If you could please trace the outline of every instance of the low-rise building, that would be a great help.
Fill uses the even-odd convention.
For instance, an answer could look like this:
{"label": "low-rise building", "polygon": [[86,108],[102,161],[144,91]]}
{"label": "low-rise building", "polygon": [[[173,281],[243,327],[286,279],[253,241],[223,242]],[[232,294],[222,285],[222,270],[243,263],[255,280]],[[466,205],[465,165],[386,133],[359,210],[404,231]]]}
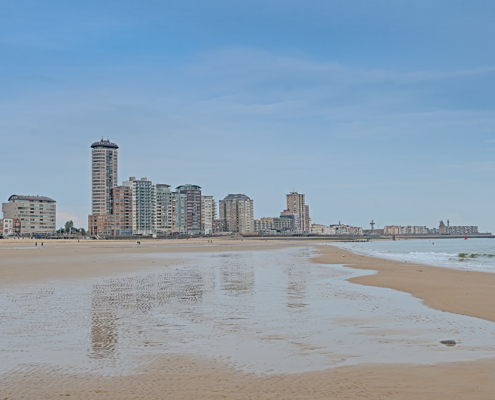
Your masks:
{"label": "low-rise building", "polygon": [[213,233],[216,234],[220,233],[224,233],[228,232],[227,230],[227,226],[225,220],[221,219],[213,219],[212,224]]}
{"label": "low-rise building", "polygon": [[267,234],[290,233],[292,225],[292,219],[290,218],[272,217],[268,218],[264,217],[257,220],[253,220],[254,233],[255,232]]}
{"label": "low-rise building", "polygon": [[290,226],[289,230],[293,233],[297,233],[301,231],[300,224],[300,217],[298,213],[296,212],[291,211],[287,209],[287,210],[282,211],[280,214],[280,218],[285,218],[289,220],[290,222]]}
{"label": "low-rise building", "polygon": [[19,236],[21,232],[21,222],[19,219],[13,218],[15,219],[0,219],[0,236],[6,237],[13,236]]}
{"label": "low-rise building", "polygon": [[310,233],[317,235],[322,235],[326,234],[327,226],[319,224],[312,224],[311,226]]}
{"label": "low-rise building", "polygon": [[3,219],[11,220],[18,219],[20,222],[20,235],[24,236],[39,235],[39,234],[48,235],[55,233],[56,227],[56,201],[48,197],[43,196],[15,195],[9,196],[8,203],[2,203]]}
{"label": "low-rise building", "polygon": [[442,220],[441,222],[440,220],[439,229],[439,234],[454,235],[470,235],[477,234],[479,233],[478,228],[478,226],[450,226],[450,222],[451,221],[447,220],[447,227]]}

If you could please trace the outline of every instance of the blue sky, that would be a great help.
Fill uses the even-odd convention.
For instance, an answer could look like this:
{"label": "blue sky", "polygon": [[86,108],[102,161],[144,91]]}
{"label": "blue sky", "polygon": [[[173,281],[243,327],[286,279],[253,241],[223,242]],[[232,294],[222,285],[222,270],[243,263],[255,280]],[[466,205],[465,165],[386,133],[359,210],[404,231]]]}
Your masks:
{"label": "blue sky", "polygon": [[450,218],[452,225],[479,225],[482,230],[495,231],[494,197],[495,152],[495,3],[491,1],[354,0],[332,1],[101,1],[0,1],[0,126],[2,157],[0,197],[4,202],[12,193],[46,195],[58,200],[58,226],[70,219],[85,227],[90,209],[90,144],[104,136],[120,144],[119,182],[135,175],[175,186],[192,182],[219,199],[230,193],[245,193],[255,200],[255,218],[278,215],[285,207],[285,194],[294,189],[306,194],[313,222],[325,224],[340,222],[367,227],[372,217],[379,226],[395,224],[437,226],[438,220]]}

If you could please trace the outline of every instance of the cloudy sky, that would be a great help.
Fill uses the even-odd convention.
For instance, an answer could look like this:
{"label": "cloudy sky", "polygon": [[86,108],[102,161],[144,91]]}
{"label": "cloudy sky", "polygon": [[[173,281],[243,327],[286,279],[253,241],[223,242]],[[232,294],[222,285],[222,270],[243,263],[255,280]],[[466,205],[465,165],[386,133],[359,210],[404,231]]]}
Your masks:
{"label": "cloudy sky", "polygon": [[58,226],[72,218],[78,226],[86,226],[90,207],[90,144],[103,136],[119,144],[119,182],[135,175],[175,186],[185,183],[199,184],[205,193],[220,199],[230,193],[245,193],[255,200],[255,218],[276,215],[285,208],[285,194],[294,188],[307,196],[313,222],[325,224],[340,222],[367,227],[372,217],[380,227],[393,224],[437,226],[440,219],[450,219],[452,225],[479,225],[481,230],[495,231],[495,23],[495,2],[478,0],[356,0],[296,1],[286,0],[132,1],[0,0],[0,133],[1,137],[0,198],[4,202],[12,193],[46,195],[58,200]]}

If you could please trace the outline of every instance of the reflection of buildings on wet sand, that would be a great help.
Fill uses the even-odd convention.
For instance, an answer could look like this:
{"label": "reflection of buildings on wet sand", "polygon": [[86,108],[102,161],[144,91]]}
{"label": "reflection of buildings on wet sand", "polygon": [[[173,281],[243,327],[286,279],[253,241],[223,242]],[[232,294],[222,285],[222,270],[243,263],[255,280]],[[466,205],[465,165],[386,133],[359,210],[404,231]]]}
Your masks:
{"label": "reflection of buildings on wet sand", "polygon": [[290,265],[284,268],[284,272],[287,276],[288,280],[287,293],[287,306],[291,308],[301,308],[307,306],[306,301],[308,281],[310,270],[306,266],[302,265],[294,264],[296,265]]}
{"label": "reflection of buildings on wet sand", "polygon": [[220,279],[221,289],[231,296],[236,296],[248,294],[252,294],[254,289],[255,279],[254,266],[237,261],[239,257],[245,258],[245,256],[227,254],[224,262],[220,268]]}
{"label": "reflection of buildings on wet sand", "polygon": [[91,351],[89,356],[92,358],[110,358],[114,356],[116,346],[118,339],[116,320],[116,310],[112,308],[112,304],[118,304],[118,297],[113,296],[112,290],[109,290],[111,285],[104,284],[102,285],[98,284],[93,286],[92,297],[91,320]]}
{"label": "reflection of buildings on wet sand", "polygon": [[[143,276],[114,279],[109,279],[107,283],[94,285],[92,292],[91,321],[91,349],[89,357],[94,358],[110,358],[114,356],[119,339],[119,329],[126,325],[126,320],[151,313],[157,308],[166,314],[171,321],[176,317],[187,318],[188,314],[184,312],[184,306],[195,306],[202,301],[205,290],[212,290],[205,281],[202,273],[192,268],[184,268],[170,273],[156,274],[148,274]],[[126,329],[130,329],[136,323],[129,323]],[[210,286],[214,285],[212,280]]]}

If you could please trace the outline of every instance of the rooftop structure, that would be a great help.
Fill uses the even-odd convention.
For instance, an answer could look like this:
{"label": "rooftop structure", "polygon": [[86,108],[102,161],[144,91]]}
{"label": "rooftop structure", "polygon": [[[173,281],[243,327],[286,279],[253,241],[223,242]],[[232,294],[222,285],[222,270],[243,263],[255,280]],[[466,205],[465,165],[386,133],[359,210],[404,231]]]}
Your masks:
{"label": "rooftop structure", "polygon": [[91,148],[95,149],[97,148],[101,148],[118,149],[119,148],[117,144],[114,143],[109,141],[110,140],[104,140],[103,138],[98,142],[94,142],[91,146]]}
{"label": "rooftop structure", "polygon": [[8,200],[9,202],[24,201],[49,202],[54,203],[57,202],[53,199],[45,196],[41,196],[37,195],[36,196],[26,195],[15,195],[15,194],[10,196]]}

